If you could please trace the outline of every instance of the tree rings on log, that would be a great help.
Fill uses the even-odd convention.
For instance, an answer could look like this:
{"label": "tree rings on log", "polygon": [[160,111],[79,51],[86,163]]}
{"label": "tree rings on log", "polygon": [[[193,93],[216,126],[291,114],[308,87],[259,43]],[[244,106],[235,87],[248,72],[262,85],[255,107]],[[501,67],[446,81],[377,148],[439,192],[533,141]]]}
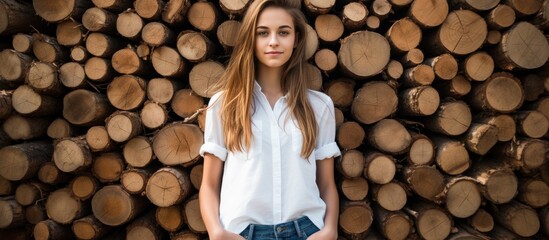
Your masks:
{"label": "tree rings on log", "polygon": [[387,65],[390,59],[390,47],[387,39],[378,33],[369,31],[358,31],[351,34],[342,40],[340,49],[338,53],[339,64],[345,73],[354,78],[363,79],[380,73]]}
{"label": "tree rings on log", "polygon": [[188,173],[176,168],[165,167],[158,170],[148,179],[146,190],[146,197],[155,205],[161,207],[167,207],[181,202],[189,196],[192,189],[192,185],[190,181]]}
{"label": "tree rings on log", "polygon": [[199,127],[193,124],[187,124],[180,122],[175,122],[168,125],[161,129],[155,136],[153,142],[153,150],[159,161],[166,165],[176,165],[180,164],[189,165],[198,159],[200,146],[203,144],[203,134]]}

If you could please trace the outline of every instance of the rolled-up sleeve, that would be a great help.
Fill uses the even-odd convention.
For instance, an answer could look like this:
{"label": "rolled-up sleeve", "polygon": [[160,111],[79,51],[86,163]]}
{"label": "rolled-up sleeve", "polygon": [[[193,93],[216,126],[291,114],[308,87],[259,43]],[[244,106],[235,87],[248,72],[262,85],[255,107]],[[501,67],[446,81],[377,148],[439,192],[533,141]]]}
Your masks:
{"label": "rolled-up sleeve", "polygon": [[340,150],[335,141],[336,127],[334,106],[332,101],[330,97],[326,96],[323,100],[325,108],[318,120],[318,128],[319,130],[317,138],[317,144],[314,153],[316,160],[322,160],[328,158],[340,156],[341,154]]}
{"label": "rolled-up sleeve", "polygon": [[221,102],[222,100],[220,97],[221,93],[216,93],[210,100],[206,114],[204,137],[204,143],[200,149],[200,155],[203,157],[205,153],[209,153],[219,158],[220,160],[225,161],[227,157],[228,152],[225,146],[223,136],[222,125],[220,113]]}

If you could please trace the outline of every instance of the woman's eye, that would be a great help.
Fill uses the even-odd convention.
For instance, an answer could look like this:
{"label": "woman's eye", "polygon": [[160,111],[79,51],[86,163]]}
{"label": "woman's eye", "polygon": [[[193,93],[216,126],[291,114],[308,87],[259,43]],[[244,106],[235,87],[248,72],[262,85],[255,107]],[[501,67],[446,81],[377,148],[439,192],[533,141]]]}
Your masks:
{"label": "woman's eye", "polygon": [[258,34],[256,35],[261,36],[266,36],[268,33],[264,31],[261,31],[256,33]]}
{"label": "woman's eye", "polygon": [[283,36],[289,35],[289,32],[285,31],[281,31],[279,34]]}

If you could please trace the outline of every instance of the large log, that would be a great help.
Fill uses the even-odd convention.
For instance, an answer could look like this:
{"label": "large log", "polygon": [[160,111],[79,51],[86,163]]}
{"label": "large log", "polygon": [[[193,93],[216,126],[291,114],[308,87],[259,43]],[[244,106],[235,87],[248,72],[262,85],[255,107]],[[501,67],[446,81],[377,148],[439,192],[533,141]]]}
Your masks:
{"label": "large log", "polygon": [[67,138],[61,139],[54,143],[53,160],[58,168],[62,171],[67,172],[76,172],[81,171],[87,169],[91,165],[92,161],[92,155],[89,147],[83,137],[76,137],[72,138]]}
{"label": "large log", "polygon": [[33,27],[36,29],[42,29],[43,27],[40,17],[36,16],[36,14],[31,3],[27,1],[5,0],[0,2],[0,23],[0,34],[4,35],[8,35],[13,34],[19,32],[26,32],[31,31]]}
{"label": "large log", "polygon": [[53,220],[58,223],[66,225],[81,217],[85,216],[90,213],[89,203],[82,202],[78,199],[71,195],[71,190],[67,188],[62,188],[53,192],[48,196],[46,204],[46,210],[49,218]]}
{"label": "large log", "polygon": [[346,37],[341,42],[341,46],[338,53],[339,64],[345,74],[351,77],[362,79],[375,75],[381,72],[388,63],[390,55],[390,46],[387,40],[381,35],[375,32],[367,31],[357,31]]}
{"label": "large log", "polygon": [[63,117],[72,124],[79,125],[90,125],[102,123],[108,115],[112,113],[113,109],[105,95],[83,89],[79,89],[71,92],[64,96],[63,101]]}
{"label": "large log", "polygon": [[145,210],[148,203],[144,198],[136,195],[131,195],[124,190],[120,185],[110,185],[102,188],[93,196],[91,204],[94,216],[104,224],[111,226],[119,226],[132,220]]}
{"label": "large log", "polygon": [[0,149],[0,160],[0,176],[11,181],[16,181],[33,177],[39,169],[42,164],[50,160],[52,155],[52,147],[49,142],[41,141],[34,142],[28,142],[7,146]]}
{"label": "large log", "polygon": [[181,202],[189,196],[192,189],[192,185],[190,181],[188,172],[175,168],[169,168],[161,168],[152,175],[147,182],[146,193],[147,198],[155,205],[161,207],[167,207]]}

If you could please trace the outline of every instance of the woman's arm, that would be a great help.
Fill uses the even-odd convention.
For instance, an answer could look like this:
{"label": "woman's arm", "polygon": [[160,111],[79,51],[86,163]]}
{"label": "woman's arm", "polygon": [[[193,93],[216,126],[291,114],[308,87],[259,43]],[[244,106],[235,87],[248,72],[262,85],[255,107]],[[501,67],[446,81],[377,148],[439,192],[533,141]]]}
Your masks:
{"label": "woman's arm", "polygon": [[338,233],[339,198],[335,183],[334,172],[334,157],[318,161],[317,162],[317,183],[320,192],[320,196],[326,204],[327,208],[324,220],[325,224],[324,228],[312,235],[307,239],[311,240],[319,239],[326,240],[328,239],[333,240],[337,239]]}
{"label": "woman's arm", "polygon": [[199,194],[199,201],[201,214],[211,240],[223,239],[221,240],[230,239],[240,240],[244,238],[242,236],[224,230],[220,223],[219,216],[220,196],[221,184],[224,162],[212,154],[207,153],[204,155],[203,176]]}

